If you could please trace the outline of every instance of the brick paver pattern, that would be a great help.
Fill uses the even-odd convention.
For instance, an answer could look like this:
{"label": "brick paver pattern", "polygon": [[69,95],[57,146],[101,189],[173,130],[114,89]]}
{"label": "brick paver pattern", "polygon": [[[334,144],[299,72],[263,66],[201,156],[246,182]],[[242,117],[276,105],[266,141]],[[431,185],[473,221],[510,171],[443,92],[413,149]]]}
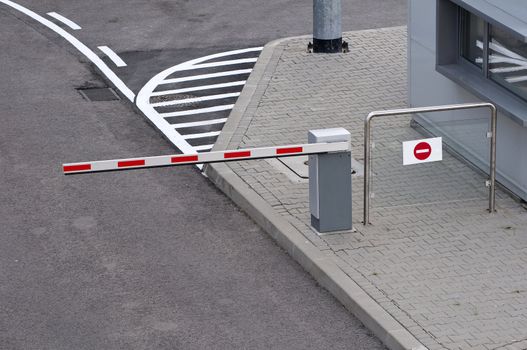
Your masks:
{"label": "brick paver pattern", "polygon": [[[373,126],[373,173],[372,226],[362,226],[362,178],[356,177],[353,184],[353,221],[357,231],[319,236],[309,226],[308,186],[305,181],[293,181],[271,162],[263,160],[228,164],[231,169],[320,249],[333,258],[346,273],[429,349],[527,349],[527,211],[503,191],[498,191],[498,212],[491,215],[487,212],[487,191],[484,175],[445,151],[443,162],[402,167],[402,141],[423,138],[418,128],[410,126],[411,117],[376,119]],[[352,52],[345,54],[311,54],[306,52],[307,39],[292,39],[281,43],[275,51],[270,64],[229,145],[230,149],[306,142],[308,129],[344,127],[352,133],[353,157],[362,163],[363,131],[364,118],[370,111],[407,107],[406,49],[406,26],[346,33],[345,38],[350,44]],[[483,132],[480,139],[483,147],[487,141]]]}

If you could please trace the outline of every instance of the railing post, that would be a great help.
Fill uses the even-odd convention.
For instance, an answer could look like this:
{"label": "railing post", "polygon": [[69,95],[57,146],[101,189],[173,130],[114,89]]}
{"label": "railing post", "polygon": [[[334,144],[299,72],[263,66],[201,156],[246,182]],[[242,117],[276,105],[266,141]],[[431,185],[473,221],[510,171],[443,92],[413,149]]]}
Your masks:
{"label": "railing post", "polygon": [[491,110],[491,136],[490,159],[490,174],[489,212],[496,212],[495,203],[495,196],[496,168],[496,155],[497,121],[497,109],[495,105],[490,104],[488,105]]}
{"label": "railing post", "polygon": [[[311,219],[312,226],[320,233],[352,229],[352,188],[351,165],[351,152],[350,150],[331,153],[309,155],[309,196]],[[331,129],[311,130],[308,133],[308,141],[310,144],[314,143],[325,142],[329,143],[338,142],[346,142],[351,143],[351,135],[346,129],[340,128]]]}
{"label": "railing post", "polygon": [[371,114],[365,119],[364,132],[364,195],[363,222],[364,226],[369,224],[370,195],[370,191],[371,159],[371,149],[370,140],[371,134],[370,127],[370,123],[372,115]]}

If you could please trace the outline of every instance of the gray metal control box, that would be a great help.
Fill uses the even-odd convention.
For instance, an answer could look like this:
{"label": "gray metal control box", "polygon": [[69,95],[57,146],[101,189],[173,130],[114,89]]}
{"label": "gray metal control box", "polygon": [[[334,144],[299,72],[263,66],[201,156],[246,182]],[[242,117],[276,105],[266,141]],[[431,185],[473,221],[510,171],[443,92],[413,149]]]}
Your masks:
{"label": "gray metal control box", "polygon": [[[311,219],[312,226],[320,233],[352,229],[352,188],[351,165],[351,151],[312,155],[309,156],[309,192]],[[332,129],[310,130],[308,133],[308,142],[311,143],[351,142],[351,135],[345,128],[334,128]]]}

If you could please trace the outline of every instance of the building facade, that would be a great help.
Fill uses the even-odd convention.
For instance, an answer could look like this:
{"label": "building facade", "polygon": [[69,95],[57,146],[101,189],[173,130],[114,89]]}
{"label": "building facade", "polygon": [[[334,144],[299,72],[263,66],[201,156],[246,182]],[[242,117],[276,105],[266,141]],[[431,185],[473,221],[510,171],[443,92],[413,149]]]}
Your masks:
{"label": "building facade", "polygon": [[[487,101],[492,102],[498,106],[497,158],[497,180],[522,199],[527,201],[527,0],[409,0],[408,43],[408,70],[409,104],[413,107],[433,105]],[[415,115],[414,121],[432,134],[443,137],[445,143],[470,162],[488,172],[489,154],[489,141],[486,134],[489,129],[489,112],[485,109]]]}

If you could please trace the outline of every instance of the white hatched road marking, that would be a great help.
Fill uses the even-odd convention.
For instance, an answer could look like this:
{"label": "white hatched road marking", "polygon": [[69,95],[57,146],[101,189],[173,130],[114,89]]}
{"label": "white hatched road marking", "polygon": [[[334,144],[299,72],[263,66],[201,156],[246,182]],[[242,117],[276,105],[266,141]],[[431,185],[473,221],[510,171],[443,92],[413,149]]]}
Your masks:
{"label": "white hatched road marking", "polygon": [[[219,136],[220,132],[207,130],[207,126],[225,123],[227,118],[217,118],[206,120],[199,120],[204,117],[198,115],[231,110],[235,104],[225,104],[221,100],[238,97],[241,92],[233,92],[169,100],[170,95],[194,92],[200,92],[215,89],[244,87],[245,79],[241,80],[237,76],[251,73],[252,69],[248,68],[229,70],[232,66],[257,62],[257,58],[247,58],[225,59],[234,56],[253,52],[258,53],[264,48],[256,47],[218,53],[194,59],[177,65],[160,72],[149,81],[137,94],[136,105],[167,138],[181,151],[189,154],[211,150],[214,144],[200,145],[190,145],[189,140],[195,140],[198,144],[201,139]],[[196,103],[196,107],[183,110],[157,112],[156,107],[174,108],[190,103]],[[204,131],[191,134],[183,135],[177,130],[192,127],[204,127]],[[196,74],[198,70],[215,69],[225,67],[225,71],[201,74]],[[213,83],[212,79],[224,79],[224,77],[233,77],[235,81],[229,82]],[[176,89],[158,91],[157,89],[168,84],[176,84]],[[217,100],[219,104],[214,106],[200,107],[198,103],[209,102]],[[165,118],[186,117],[185,121],[178,122],[171,119],[172,124]],[[182,72],[189,75],[172,77],[177,72]],[[196,120],[188,120],[188,116],[196,116]],[[186,83],[186,86],[177,87],[181,83]],[[189,83],[195,83],[195,86],[188,86]],[[155,96],[157,100],[150,101]]]}
{"label": "white hatched road marking", "polygon": [[152,103],[150,104],[154,107],[161,107],[173,105],[193,103],[218,99],[223,99],[228,98],[237,97],[241,94],[238,92],[234,93],[231,93],[212,95],[193,98],[189,98],[178,100],[167,101],[165,102]]}
{"label": "white hatched road marking", "polygon": [[161,96],[174,94],[178,94],[197,91],[201,91],[205,90],[222,88],[227,87],[237,86],[241,86],[245,85],[246,81],[238,81],[226,83],[218,84],[207,85],[192,87],[173,90],[160,91],[151,93],[151,96]]}
{"label": "white hatched road marking", "polygon": [[207,68],[225,66],[230,65],[234,65],[248,63],[253,63],[257,61],[257,58],[249,58],[245,59],[241,59],[224,61],[215,62],[200,64],[184,67],[180,69],[181,71],[186,70],[190,70]]}
{"label": "white hatched road marking", "polygon": [[159,85],[164,84],[170,84],[190,81],[206,79],[228,76],[237,75],[247,74],[251,73],[252,69],[243,69],[239,70],[236,70],[223,72],[206,74],[200,75],[190,76],[181,78],[167,79],[163,80],[158,83]]}
{"label": "white hatched road marking", "polygon": [[227,122],[227,118],[219,118],[221,119],[203,120],[205,121],[189,122],[185,123],[171,124],[177,129],[200,126],[218,124]]}
{"label": "white hatched road marking", "polygon": [[223,105],[211,107],[196,109],[182,111],[166,113],[157,113],[160,115],[165,118],[168,117],[175,117],[182,116],[191,115],[221,111],[229,110],[233,108],[235,104],[230,104],[228,105]]}
{"label": "white hatched road marking", "polygon": [[0,0],[0,2],[32,18],[55,32],[66,40],[89,59],[92,63],[96,65],[103,74],[120,90],[123,95],[133,102],[135,95],[126,85],[106,64],[102,59],[89,48],[72,35],[56,24],[32,11],[10,0]]}
{"label": "white hatched road marking", "polygon": [[191,134],[184,135],[182,136],[186,139],[192,139],[209,137],[218,136],[220,133],[220,131],[215,131],[211,132],[207,132],[203,133]]}
{"label": "white hatched road marking", "polygon": [[47,15],[61,22],[69,27],[74,30],[78,30],[82,29],[79,25],[67,18],[55,12],[48,12]]}
{"label": "white hatched road marking", "polygon": [[124,67],[128,65],[112,50],[112,49],[107,46],[99,46],[98,49],[102,51],[117,67]]}
{"label": "white hatched road marking", "polygon": [[205,145],[195,146],[193,147],[195,151],[210,151],[213,147],[215,145],[211,144],[208,144],[210,145]]}

